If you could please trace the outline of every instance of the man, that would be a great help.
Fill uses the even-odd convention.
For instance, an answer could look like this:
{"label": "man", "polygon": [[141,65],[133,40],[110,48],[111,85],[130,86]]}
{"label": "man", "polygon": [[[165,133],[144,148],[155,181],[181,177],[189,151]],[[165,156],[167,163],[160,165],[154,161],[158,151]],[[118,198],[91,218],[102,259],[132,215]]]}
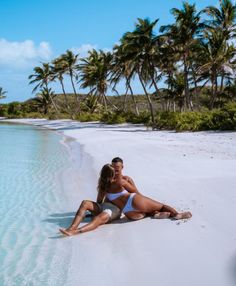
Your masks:
{"label": "man", "polygon": [[[121,210],[116,206],[110,202],[107,201],[105,197],[98,194],[96,202],[88,200],[83,200],[72,222],[70,227],[66,229],[59,229],[61,233],[65,235],[70,236],[81,233],[87,232],[95,229],[99,226],[120,218]],[[115,170],[115,178],[121,178],[127,181],[132,184],[135,189],[137,193],[139,193],[132,178],[122,175],[123,165],[123,160],[118,157],[115,158],[113,158],[111,163]],[[91,222],[79,228],[77,228],[86,215],[86,211],[90,211],[94,216]],[[136,220],[144,218],[146,216],[143,214],[138,214],[132,219]]]}

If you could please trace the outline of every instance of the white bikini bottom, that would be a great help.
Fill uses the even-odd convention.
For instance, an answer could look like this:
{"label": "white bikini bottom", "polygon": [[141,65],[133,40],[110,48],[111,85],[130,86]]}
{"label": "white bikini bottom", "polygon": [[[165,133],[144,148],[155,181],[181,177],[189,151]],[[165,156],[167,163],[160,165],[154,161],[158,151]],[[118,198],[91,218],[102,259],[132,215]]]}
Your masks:
{"label": "white bikini bottom", "polygon": [[128,212],[137,211],[135,212],[139,211],[137,210],[132,206],[132,202],[134,197],[136,194],[137,193],[131,193],[127,202],[122,211],[123,211],[124,214]]}

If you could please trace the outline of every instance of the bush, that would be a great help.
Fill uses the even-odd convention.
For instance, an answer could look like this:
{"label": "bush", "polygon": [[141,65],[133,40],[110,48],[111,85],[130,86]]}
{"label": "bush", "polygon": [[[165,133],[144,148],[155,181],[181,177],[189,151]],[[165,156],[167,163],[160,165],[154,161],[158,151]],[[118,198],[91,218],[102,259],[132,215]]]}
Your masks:
{"label": "bush", "polygon": [[178,120],[178,117],[179,113],[177,112],[158,112],[155,118],[156,124],[156,126],[155,127],[159,129],[167,129],[169,130],[176,129],[177,124]]}
{"label": "bush", "polygon": [[213,115],[212,111],[205,111],[201,113],[202,119],[202,121],[200,125],[199,126],[198,130],[195,131],[213,130],[218,129],[216,128],[215,128],[213,120],[213,116],[211,115]]}
{"label": "bush", "polygon": [[83,122],[96,121],[100,121],[100,120],[102,116],[102,115],[95,113],[83,113],[81,114],[76,116],[76,120]]}
{"label": "bush", "polygon": [[236,103],[227,103],[229,104],[225,104],[224,107],[220,110],[216,110],[212,111],[212,119],[214,127],[214,129],[225,130],[236,130]]}
{"label": "bush", "polygon": [[150,112],[146,111],[143,111],[142,113],[141,111],[139,115],[137,115],[131,112],[127,112],[123,115],[126,119],[127,122],[135,124],[146,124],[146,125],[150,123],[151,118],[150,116]]}
{"label": "bush", "polygon": [[0,108],[0,116],[3,117],[7,117],[8,115],[8,106],[6,105],[1,105]]}
{"label": "bush", "polygon": [[159,112],[156,116],[156,127],[159,129],[163,129],[181,131],[192,131],[215,130],[236,130],[236,103],[228,103],[221,109],[216,109],[211,111],[195,112],[182,112],[184,113],[176,112]]}
{"label": "bush", "polygon": [[44,115],[44,117],[47,116],[49,120],[66,119],[70,119],[70,118],[69,114],[65,113],[61,113],[51,112],[47,115]]}
{"label": "bush", "polygon": [[36,118],[34,119],[39,118],[44,118],[44,114],[43,114],[39,112],[27,112],[29,113],[24,113],[24,118]]}
{"label": "bush", "polygon": [[11,102],[13,103],[9,103],[8,106],[8,114],[10,115],[14,115],[19,116],[21,112],[21,104],[18,102]]}
{"label": "bush", "polygon": [[101,122],[108,124],[121,124],[126,122],[126,118],[120,113],[120,114],[117,112],[107,112],[103,114],[101,118]]}
{"label": "bush", "polygon": [[203,114],[199,112],[186,112],[184,113],[180,113],[177,118],[176,130],[179,131],[183,131],[188,130],[193,131],[197,131],[201,130],[201,127],[204,119],[203,118]]}

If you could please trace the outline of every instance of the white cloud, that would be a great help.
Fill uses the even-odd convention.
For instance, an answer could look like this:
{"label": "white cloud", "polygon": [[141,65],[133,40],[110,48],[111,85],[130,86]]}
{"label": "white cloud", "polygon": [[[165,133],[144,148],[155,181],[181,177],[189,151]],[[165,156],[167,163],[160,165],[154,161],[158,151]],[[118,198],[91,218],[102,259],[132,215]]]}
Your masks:
{"label": "white cloud", "polygon": [[85,44],[83,44],[79,47],[74,47],[70,49],[73,53],[79,54],[79,57],[83,58],[88,56],[88,53],[90,50],[97,49],[97,45]]}
{"label": "white cloud", "polygon": [[41,42],[38,46],[31,40],[26,40],[22,42],[11,42],[4,39],[0,39],[0,67],[15,69],[22,69],[30,67],[34,65],[39,61],[46,61],[50,60],[52,53],[49,43],[45,42]]}
{"label": "white cloud", "polygon": [[[81,58],[84,58],[88,56],[88,52],[94,49],[96,50],[100,50],[99,49],[97,45],[85,44],[83,44],[79,47],[74,47],[70,49],[73,53],[79,54],[80,59]],[[104,48],[100,49],[103,50],[105,52],[111,52],[112,50],[112,48]]]}

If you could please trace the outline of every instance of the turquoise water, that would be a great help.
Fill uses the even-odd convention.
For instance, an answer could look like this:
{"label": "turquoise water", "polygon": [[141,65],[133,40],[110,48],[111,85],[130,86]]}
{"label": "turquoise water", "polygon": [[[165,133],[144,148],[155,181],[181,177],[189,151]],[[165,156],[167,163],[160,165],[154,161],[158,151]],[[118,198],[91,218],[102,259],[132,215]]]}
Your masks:
{"label": "turquoise water", "polygon": [[68,176],[71,166],[71,160],[68,149],[65,144],[59,143],[64,139],[54,132],[25,125],[0,124],[0,286],[45,285],[66,285],[68,267],[71,255],[71,247],[69,241],[61,239],[57,231],[60,226],[66,226],[70,221],[74,213],[66,213],[68,206],[68,197],[66,194],[64,176]]}

